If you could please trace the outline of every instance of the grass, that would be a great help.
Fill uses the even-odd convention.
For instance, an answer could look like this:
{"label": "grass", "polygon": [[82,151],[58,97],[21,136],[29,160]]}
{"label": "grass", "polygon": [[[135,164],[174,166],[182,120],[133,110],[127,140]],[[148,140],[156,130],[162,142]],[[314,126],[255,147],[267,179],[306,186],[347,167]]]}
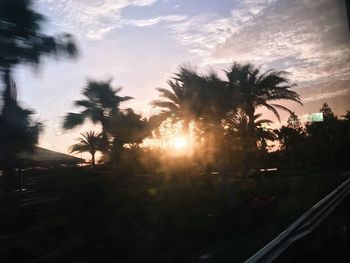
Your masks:
{"label": "grass", "polygon": [[22,243],[31,245],[18,247],[22,254],[25,249],[32,257],[49,256],[60,262],[197,262],[200,255],[209,255],[209,262],[241,262],[266,244],[304,212],[327,194],[345,179],[333,173],[311,173],[281,174],[275,177],[266,178],[233,179],[224,185],[218,175],[194,176],[189,173],[166,179],[161,176],[119,176],[115,173],[106,169],[67,168],[62,169],[26,171],[26,186],[34,192],[24,193],[22,198],[40,201],[22,207],[18,232]]}

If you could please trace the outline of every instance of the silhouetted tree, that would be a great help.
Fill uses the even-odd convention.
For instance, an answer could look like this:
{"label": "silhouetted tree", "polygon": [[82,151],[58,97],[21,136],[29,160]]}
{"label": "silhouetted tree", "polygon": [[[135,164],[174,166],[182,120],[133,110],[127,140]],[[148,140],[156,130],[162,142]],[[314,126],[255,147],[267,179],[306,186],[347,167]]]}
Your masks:
{"label": "silhouetted tree", "polygon": [[[193,138],[197,142],[197,146],[201,143],[201,151],[202,157],[204,163],[213,163],[213,158],[219,154],[220,149],[224,142],[224,131],[221,122],[228,111],[232,109],[232,101],[226,85],[214,72],[206,75],[201,75],[191,69],[184,68],[180,68],[179,73],[175,74],[174,78],[168,81],[171,91],[166,89],[158,89],[163,100],[152,101],[152,105],[161,108],[161,112],[157,116],[158,121],[162,116],[163,119],[170,118],[175,122],[181,122],[184,135],[188,137],[187,140],[190,144],[193,144]],[[191,134],[189,128],[192,127]],[[154,121],[152,117],[151,123]]]}
{"label": "silhouetted tree", "polygon": [[12,80],[10,90],[6,89],[3,98],[4,102],[0,116],[0,165],[4,173],[3,175],[4,187],[8,190],[13,189],[15,185],[14,169],[18,163],[18,155],[22,152],[33,152],[35,145],[38,141],[39,132],[41,131],[42,125],[38,122],[36,122],[31,119],[32,111],[19,107],[17,100],[17,92],[15,83]]}
{"label": "silhouetted tree", "polygon": [[[224,125],[226,133],[226,136],[230,138],[231,142],[235,145],[235,147],[240,149],[241,154],[246,155],[251,154],[250,158],[257,164],[257,152],[255,151],[257,147],[263,152],[267,151],[267,141],[274,141],[276,138],[276,136],[272,129],[267,126],[273,122],[271,120],[261,119],[262,115],[260,114],[255,114],[254,119],[254,138],[251,138],[249,131],[249,119],[247,115],[242,111],[229,113],[224,121]],[[250,145],[252,140],[254,141],[254,146]]]}
{"label": "silhouetted tree", "polygon": [[91,166],[94,167],[95,165],[95,153],[102,150],[102,139],[101,134],[99,134],[93,131],[89,131],[81,134],[82,137],[77,139],[79,142],[71,146],[70,151],[72,153],[78,153],[89,152],[91,155]]}
{"label": "silhouetted tree", "polygon": [[246,154],[247,158],[245,171],[249,170],[252,162],[250,156],[254,155],[254,148],[256,148],[255,134],[256,132],[254,120],[255,113],[257,108],[265,108],[274,113],[276,117],[280,120],[279,109],[290,112],[290,110],[281,104],[276,103],[276,101],[285,100],[293,101],[301,104],[299,96],[296,92],[291,90],[295,85],[290,83],[290,81],[287,77],[287,73],[283,71],[277,71],[269,70],[261,74],[260,71],[251,64],[244,64],[234,63],[230,70],[226,72],[227,84],[234,100],[234,105],[244,112],[248,119],[248,128],[247,132],[250,142]]}
{"label": "silhouetted tree", "polygon": [[76,57],[77,53],[77,49],[75,44],[71,35],[65,33],[55,37],[49,36],[42,33],[42,25],[46,19],[40,14],[33,10],[31,0],[2,0],[0,3],[0,70],[2,75],[2,79],[5,85],[5,92],[9,92],[11,84],[11,72],[13,67],[21,63],[29,63],[38,66],[42,56],[51,55],[58,58],[62,56]]}
{"label": "silhouetted tree", "polygon": [[302,143],[302,142],[305,137],[305,133],[302,125],[297,115],[296,115],[293,111],[287,121],[287,126],[282,126],[281,129],[277,130],[276,131],[277,134],[281,144],[281,149],[288,152],[293,150],[298,144]]}
{"label": "silhouetted tree", "polygon": [[200,75],[193,70],[182,67],[172,80],[167,81],[172,91],[161,88],[156,88],[160,93],[160,97],[165,98],[161,100],[152,101],[152,105],[163,109],[160,116],[169,117],[176,121],[181,121],[183,127],[184,133],[188,133],[190,122],[202,121],[203,123],[207,125],[211,124],[215,126],[219,125],[226,112],[232,109],[231,102],[228,98],[228,91],[222,80],[213,72],[207,75]]}
{"label": "silhouetted tree", "polygon": [[111,85],[111,80],[105,81],[100,81],[88,80],[86,86],[83,90],[84,99],[75,101],[75,106],[83,108],[83,110],[79,113],[68,113],[64,120],[63,127],[65,129],[71,129],[84,123],[85,119],[90,119],[93,123],[97,123],[101,124],[102,128],[102,139],[103,143],[102,147],[104,153],[108,152],[108,147],[109,143],[107,131],[107,125],[108,119],[112,114],[112,112],[119,110],[120,103],[132,99],[128,96],[120,96],[116,95],[123,89],[121,88],[114,89]]}
{"label": "silhouetted tree", "polygon": [[256,109],[260,107],[265,108],[274,113],[276,117],[280,120],[280,116],[278,112],[279,109],[291,112],[289,109],[282,105],[276,103],[276,101],[283,100],[290,100],[301,104],[299,96],[296,92],[291,90],[296,85],[290,83],[290,81],[287,77],[288,73],[283,71],[277,71],[269,70],[261,74],[260,71],[251,64],[241,64],[235,63],[226,74],[228,81],[229,88],[232,93],[237,106],[247,115],[248,119],[249,132],[253,135],[255,130],[254,125],[254,118]]}
{"label": "silhouetted tree", "polygon": [[348,109],[345,115],[342,115],[343,118],[348,122],[350,122],[350,112]]}
{"label": "silhouetted tree", "polygon": [[182,124],[183,130],[185,134],[189,134],[189,128],[190,122],[194,120],[198,117],[200,105],[198,98],[201,88],[204,82],[203,78],[194,71],[194,70],[181,67],[178,73],[174,75],[176,76],[167,82],[172,91],[162,88],[157,88],[163,100],[156,100],[151,103],[153,106],[158,107],[162,109],[160,114],[164,119],[171,118],[175,122],[180,121]]}
{"label": "silhouetted tree", "polygon": [[332,110],[328,104],[326,103],[325,102],[320,110],[320,111],[323,115],[324,121],[326,121],[326,122],[331,120],[332,121],[336,120],[337,118],[334,114]]}
{"label": "silhouetted tree", "polygon": [[[113,140],[112,145],[112,154],[111,158],[117,163],[115,164],[120,164],[121,155],[125,150],[125,146],[129,149],[137,149],[139,144],[142,143],[143,139],[152,133],[151,132],[150,127],[148,121],[140,115],[135,113],[132,109],[129,108],[124,110],[118,111],[114,111],[109,119],[107,129],[108,133],[112,136]],[[133,160],[135,166],[137,161],[138,160]]]}
{"label": "silhouetted tree", "polygon": [[[76,57],[77,53],[77,49],[75,44],[71,35],[65,33],[55,37],[49,36],[42,32],[42,25],[45,20],[42,15],[33,10],[31,0],[2,0],[0,3],[0,72],[2,80],[4,84],[3,100],[3,111],[2,115],[4,125],[9,125],[8,129],[12,128],[14,129],[19,128],[8,123],[19,120],[9,120],[17,114],[22,116],[24,124],[29,118],[31,112],[24,110],[20,113],[20,108],[13,97],[12,78],[12,71],[15,66],[22,63],[28,63],[38,67],[43,56],[51,55],[57,58],[63,56]],[[3,173],[8,173],[15,161],[10,161],[11,155],[9,152],[6,168]],[[17,104],[17,111],[15,109]]]}
{"label": "silhouetted tree", "polygon": [[310,122],[306,124],[306,129],[308,141],[308,146],[306,150],[310,151],[309,152],[309,156],[310,162],[312,162],[314,166],[318,166],[324,169],[331,169],[338,162],[340,157],[337,152],[340,147],[343,143],[343,136],[341,132],[340,126],[341,124],[338,119],[334,114],[332,110],[327,103],[324,103],[320,111],[323,115],[323,122]]}
{"label": "silhouetted tree", "polygon": [[281,161],[286,164],[291,168],[292,166],[296,167],[301,166],[301,163],[305,161],[303,157],[305,157],[304,154],[303,149],[306,137],[306,134],[302,125],[297,115],[293,111],[287,121],[287,126],[282,126],[279,130],[274,130],[280,143],[280,149],[285,156],[286,160]]}
{"label": "silhouetted tree", "polygon": [[[224,123],[227,135],[232,136],[240,137],[242,141],[248,140],[247,135],[248,137],[249,122],[249,118],[244,112],[240,111],[236,113],[230,113],[225,120]],[[267,125],[272,123],[272,121],[267,119],[261,119],[262,114],[255,114],[254,119],[254,127],[255,131],[254,133],[256,137],[254,139],[256,144],[261,143],[261,140],[273,140],[274,138],[273,132],[271,130]]]}

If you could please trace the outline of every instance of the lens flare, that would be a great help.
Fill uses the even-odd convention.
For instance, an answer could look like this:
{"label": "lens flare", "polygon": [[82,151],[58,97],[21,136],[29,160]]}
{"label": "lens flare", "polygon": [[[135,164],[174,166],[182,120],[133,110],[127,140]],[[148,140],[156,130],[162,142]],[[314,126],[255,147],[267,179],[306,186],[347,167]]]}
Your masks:
{"label": "lens flare", "polygon": [[186,138],[182,137],[175,137],[174,140],[173,145],[175,149],[179,150],[183,149],[187,146],[187,142]]}

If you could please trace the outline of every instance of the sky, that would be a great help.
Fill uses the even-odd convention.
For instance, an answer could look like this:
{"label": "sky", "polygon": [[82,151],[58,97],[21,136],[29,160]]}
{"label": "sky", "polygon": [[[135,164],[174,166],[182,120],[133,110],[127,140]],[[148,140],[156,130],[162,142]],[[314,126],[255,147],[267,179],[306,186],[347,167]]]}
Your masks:
{"label": "sky", "polygon": [[[34,8],[48,18],[43,30],[49,34],[68,32],[74,34],[80,50],[80,57],[75,61],[45,59],[39,70],[34,70],[27,66],[19,66],[15,72],[19,91],[19,100],[26,106],[36,111],[35,118],[44,124],[45,129],[40,138],[40,146],[65,153],[81,132],[96,128],[90,122],[71,131],[65,131],[61,128],[63,118],[67,112],[78,112],[79,109],[73,107],[73,101],[82,97],[80,93],[87,79],[105,80],[113,77],[113,87],[123,87],[121,95],[133,96],[133,100],[121,106],[130,107],[147,117],[156,112],[148,103],[158,97],[156,87],[167,87],[166,81],[182,65],[190,65],[202,73],[214,70],[221,72],[234,62],[251,62],[263,71],[270,69],[285,70],[291,73],[290,79],[298,85],[296,89],[301,95],[304,107],[290,104],[286,104],[300,115],[317,111],[325,101],[329,102],[337,114],[343,114],[350,106],[350,40],[344,0],[149,0],[34,0]],[[269,113],[265,113],[266,117],[273,117]]]}

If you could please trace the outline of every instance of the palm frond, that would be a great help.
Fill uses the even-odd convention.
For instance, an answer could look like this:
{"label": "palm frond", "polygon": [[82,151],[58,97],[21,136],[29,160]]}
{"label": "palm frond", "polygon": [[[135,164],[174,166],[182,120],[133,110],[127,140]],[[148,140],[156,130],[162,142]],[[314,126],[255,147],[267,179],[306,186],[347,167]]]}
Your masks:
{"label": "palm frond", "polygon": [[78,100],[74,102],[75,106],[81,107],[90,108],[94,107],[94,105],[91,101],[87,100]]}
{"label": "palm frond", "polygon": [[180,103],[179,99],[175,94],[168,90],[163,88],[156,88],[157,91],[161,93],[160,94],[159,96],[167,99],[177,104]]}
{"label": "palm frond", "polygon": [[274,107],[271,105],[267,103],[262,103],[261,106],[265,107],[269,110],[272,111],[277,118],[279,122],[281,121],[280,116],[278,112],[275,107]]}
{"label": "palm frond", "polygon": [[166,101],[156,100],[151,103],[151,104],[156,107],[165,108],[171,110],[169,111],[177,112],[179,111],[179,107],[175,104],[172,102]]}
{"label": "palm frond", "polygon": [[82,124],[84,124],[83,123],[85,119],[85,114],[73,113],[69,113],[67,114],[69,115],[65,116],[63,124],[63,128],[67,130],[70,129],[72,129]]}
{"label": "palm frond", "polygon": [[289,112],[291,115],[293,112],[293,111],[282,105],[278,104],[272,104],[270,105],[276,108],[278,108],[285,111]]}
{"label": "palm frond", "polygon": [[79,153],[88,152],[89,150],[89,146],[85,144],[79,143],[72,145],[69,150],[70,153]]}

